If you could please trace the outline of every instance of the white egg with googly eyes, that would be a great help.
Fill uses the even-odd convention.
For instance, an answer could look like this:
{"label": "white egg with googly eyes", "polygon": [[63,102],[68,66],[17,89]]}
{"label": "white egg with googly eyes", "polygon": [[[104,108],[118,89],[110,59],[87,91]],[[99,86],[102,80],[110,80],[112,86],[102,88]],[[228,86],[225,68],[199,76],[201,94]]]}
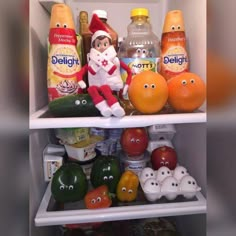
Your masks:
{"label": "white egg with googly eyes", "polygon": [[146,198],[148,201],[156,201],[156,200],[161,198],[162,194],[161,196],[161,189],[160,185],[155,178],[150,178],[146,180],[143,186],[143,190]]}
{"label": "white egg with googly eyes", "polygon": [[141,173],[139,177],[140,182],[143,183],[148,179],[151,178],[155,178],[155,173],[153,169],[149,167],[144,168],[141,172]]}
{"label": "white egg with googly eyes", "polygon": [[171,170],[167,167],[165,166],[163,166],[159,168],[156,172],[156,180],[160,183],[162,183],[165,178],[171,176],[172,176]]}
{"label": "white egg with googly eyes", "polygon": [[194,197],[196,194],[196,192],[201,190],[202,189],[198,186],[196,181],[192,176],[188,175],[186,176],[184,176],[181,180],[180,185],[179,183],[180,191],[184,193],[183,194],[184,197],[189,199]]}
{"label": "white egg with googly eyes", "polygon": [[167,176],[169,177],[166,177],[163,181],[161,185],[161,191],[165,197],[169,200],[173,200],[177,197],[179,190],[179,186],[177,180],[173,177],[171,176]]}
{"label": "white egg with googly eyes", "polygon": [[149,178],[151,179],[147,179],[144,184],[143,186],[143,190],[146,192],[155,193],[159,193],[160,191],[160,185],[155,178]]}
{"label": "white egg with googly eyes", "polygon": [[186,168],[182,166],[178,166],[174,169],[173,173],[173,177],[177,179],[177,180],[179,183],[184,176],[189,175],[189,174]]}

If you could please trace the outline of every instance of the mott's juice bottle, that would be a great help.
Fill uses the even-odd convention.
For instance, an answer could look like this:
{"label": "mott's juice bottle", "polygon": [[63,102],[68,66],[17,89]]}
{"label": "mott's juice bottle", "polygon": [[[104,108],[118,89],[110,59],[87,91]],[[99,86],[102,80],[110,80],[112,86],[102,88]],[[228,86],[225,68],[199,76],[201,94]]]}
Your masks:
{"label": "mott's juice bottle", "polygon": [[189,60],[188,55],[186,49],[186,41],[184,23],[182,12],[179,10],[174,10],[167,13],[164,23],[162,36],[161,41],[161,54],[160,73],[167,81],[172,77],[184,72],[188,71],[189,67]]}
{"label": "mott's juice bottle", "polygon": [[[79,88],[77,83],[76,74],[81,68],[81,62],[80,57],[78,51],[81,51],[80,42],[81,44],[81,37],[77,36],[75,30],[75,26],[73,20],[73,16],[71,10],[67,5],[63,4],[55,4],[52,8],[50,23],[49,39],[47,79],[49,102],[57,98],[71,94],[75,94],[79,92]],[[78,38],[79,40],[80,43],[78,43]]]}
{"label": "mott's juice bottle", "polygon": [[[136,8],[131,11],[131,23],[127,26],[128,34],[124,41],[121,43],[118,54],[120,60],[130,67],[133,75],[138,74],[143,71],[150,70],[156,72],[159,70],[160,50],[160,43],[158,37],[153,33],[151,25],[149,21],[149,14],[148,9],[144,8]],[[121,100],[125,109],[127,114],[131,114],[134,108],[130,102],[128,97],[122,97]],[[127,76],[125,71],[121,69],[121,75],[124,82]]]}

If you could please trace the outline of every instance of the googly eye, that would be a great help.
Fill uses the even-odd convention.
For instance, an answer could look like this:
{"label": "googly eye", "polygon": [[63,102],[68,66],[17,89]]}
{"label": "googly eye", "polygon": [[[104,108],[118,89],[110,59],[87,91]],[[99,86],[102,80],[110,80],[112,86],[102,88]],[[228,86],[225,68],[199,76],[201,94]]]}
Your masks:
{"label": "googly eye", "polygon": [[75,105],[80,105],[80,100],[76,100],[75,103]]}
{"label": "googly eye", "polygon": [[66,188],[62,185],[58,188],[60,188],[60,190],[64,190]]}
{"label": "googly eye", "polygon": [[121,190],[123,191],[121,192],[123,192],[127,191],[126,190],[125,186],[124,188],[123,186]]}
{"label": "googly eye", "polygon": [[179,26],[178,24],[177,29],[180,30],[181,28],[180,24]]}
{"label": "googly eye", "polygon": [[193,183],[192,181],[193,185],[197,184],[193,181]]}
{"label": "googly eye", "polygon": [[192,79],[189,81],[193,84],[196,82],[194,81],[196,80]]}
{"label": "googly eye", "polygon": [[147,177],[150,175],[146,174],[146,178]]}
{"label": "googly eye", "polygon": [[67,24],[63,24],[63,27],[66,28],[67,28]]}
{"label": "googly eye", "polygon": [[142,51],[143,54],[146,54],[147,52],[146,48],[145,50],[144,48]]}
{"label": "googly eye", "polygon": [[162,165],[164,165],[164,162],[162,161],[159,163]]}
{"label": "googly eye", "polygon": [[191,181],[188,181],[188,184],[191,184]]}
{"label": "googly eye", "polygon": [[108,178],[109,177],[105,176],[104,175],[103,180],[108,180]]}
{"label": "googly eye", "polygon": [[156,88],[156,85],[155,84],[151,84],[151,88],[154,89]]}
{"label": "googly eye", "polygon": [[172,183],[172,186],[175,186],[175,183]]}
{"label": "googly eye", "polygon": [[156,186],[158,186],[158,183],[156,183]]}
{"label": "googly eye", "polygon": [[154,182],[151,182],[151,185],[154,185]]}
{"label": "googly eye", "polygon": [[109,176],[109,180],[112,180],[114,177],[113,176]]}
{"label": "googly eye", "polygon": [[137,49],[136,51],[137,53],[141,53],[141,49]]}
{"label": "googly eye", "polygon": [[144,88],[148,88],[150,86],[148,84],[144,84]]}
{"label": "googly eye", "polygon": [[164,173],[166,172],[162,172],[162,175],[166,174]]}
{"label": "googly eye", "polygon": [[136,143],[140,143],[140,139],[136,139]]}
{"label": "googly eye", "polygon": [[134,143],[135,143],[135,139],[133,138],[131,138],[131,142]]}
{"label": "googly eye", "polygon": [[153,173],[149,174],[152,176],[153,176]]}
{"label": "googly eye", "polygon": [[96,199],[92,199],[91,202],[93,204],[97,203],[96,202]]}
{"label": "googly eye", "polygon": [[181,171],[182,174],[184,174],[184,171]]}
{"label": "googly eye", "polygon": [[73,190],[74,188],[73,184],[72,186],[71,184],[68,188],[69,190]]}
{"label": "googly eye", "polygon": [[187,81],[186,80],[182,80],[181,84],[182,83],[184,85],[188,84],[187,83]]}
{"label": "googly eye", "polygon": [[87,102],[86,100],[82,100],[82,104],[84,105],[88,103]]}
{"label": "googly eye", "polygon": [[178,186],[177,182],[176,185],[177,186]]}
{"label": "googly eye", "polygon": [[102,198],[101,200],[101,197],[97,197],[97,202],[101,202]]}
{"label": "googly eye", "polygon": [[175,30],[175,26],[173,24],[171,27],[171,30]]}
{"label": "googly eye", "polygon": [[134,193],[133,192],[133,190],[129,189],[128,192],[130,194]]}
{"label": "googly eye", "polygon": [[170,174],[170,171],[167,171],[168,174]]}
{"label": "googly eye", "polygon": [[60,28],[58,27],[60,27],[60,23],[56,23],[56,27]]}

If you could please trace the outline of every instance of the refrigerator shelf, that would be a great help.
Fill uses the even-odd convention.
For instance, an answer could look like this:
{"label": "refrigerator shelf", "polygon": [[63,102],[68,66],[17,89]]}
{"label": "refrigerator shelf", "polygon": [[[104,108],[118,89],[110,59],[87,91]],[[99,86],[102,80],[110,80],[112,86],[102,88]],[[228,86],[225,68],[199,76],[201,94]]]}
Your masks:
{"label": "refrigerator shelf", "polygon": [[140,115],[126,116],[121,118],[111,117],[108,118],[104,117],[78,117],[60,118],[56,118],[50,117],[47,106],[39,110],[30,116],[30,129],[47,129],[52,128],[87,127],[112,128],[135,127],[144,127],[153,125],[158,124],[169,124],[192,123],[206,123],[206,112],[198,111],[194,113],[181,113],[169,114],[147,115]]}
{"label": "refrigerator shelf", "polygon": [[146,201],[139,203],[133,203],[138,205],[129,205],[117,206],[104,209],[88,210],[89,209],[59,210],[48,210],[51,198],[51,187],[50,183],[49,183],[40,205],[35,218],[35,226],[44,226],[59,225],[81,223],[96,222],[111,221],[132,219],[136,219],[156,217],[177,216],[182,215],[205,214],[207,209],[206,204],[206,200],[202,194],[198,192],[195,198],[196,199],[177,202],[159,203],[150,203]]}

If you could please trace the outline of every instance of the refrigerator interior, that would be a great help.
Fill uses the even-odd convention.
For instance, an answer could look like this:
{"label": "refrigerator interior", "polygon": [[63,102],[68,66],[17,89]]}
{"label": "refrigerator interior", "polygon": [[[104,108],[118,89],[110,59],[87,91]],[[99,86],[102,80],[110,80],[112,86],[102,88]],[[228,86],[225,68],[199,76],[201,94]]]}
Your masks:
{"label": "refrigerator interior", "polygon": [[[66,3],[72,8],[75,18],[76,26],[78,30],[76,18],[81,10],[87,10],[90,18],[92,10],[97,9],[105,9],[108,13],[109,22],[117,32],[119,36],[126,36],[127,33],[126,28],[130,21],[129,14],[131,9],[137,7],[145,7],[149,9],[150,13],[150,18],[153,30],[160,39],[164,18],[167,11],[175,9],[181,9],[184,15],[186,32],[188,43],[188,48],[190,53],[191,71],[196,73],[204,79],[206,78],[206,0],[201,0],[197,1],[191,0],[148,0],[144,2],[140,0],[118,1],[104,0],[98,2],[94,0],[85,1],[67,0]],[[39,0],[31,0],[30,9],[30,113],[34,116],[35,112],[47,105],[47,82],[46,78],[47,56],[46,40],[49,30],[50,8],[54,2],[64,2],[63,0],[57,1]],[[58,226],[35,226],[35,217],[48,185],[44,180],[43,171],[42,155],[44,147],[51,141],[50,136],[50,128],[61,127],[70,127],[71,123],[64,121],[60,121],[57,126],[57,121],[47,126],[49,120],[44,120],[40,119],[30,121],[31,130],[30,135],[30,170],[31,174],[30,187],[30,231],[32,236],[43,235],[54,235]],[[206,198],[206,134],[205,113],[198,115],[192,122],[192,117],[188,118],[183,122],[181,118],[175,119],[167,119],[168,123],[176,123],[176,134],[173,142],[179,157],[179,162],[187,167],[190,173],[196,178],[198,185],[202,188],[201,192]],[[205,235],[205,214],[192,214],[189,211],[187,215],[176,214],[175,218],[181,231],[182,235]],[[124,125],[131,125],[129,121],[119,124],[113,121],[108,124],[118,127]],[[72,123],[74,127],[79,124],[78,120],[73,119]],[[158,119],[154,119],[154,123],[159,123]],[[205,105],[200,109],[205,111]],[[162,123],[166,120],[165,116]],[[139,126],[144,123],[140,122]]]}

